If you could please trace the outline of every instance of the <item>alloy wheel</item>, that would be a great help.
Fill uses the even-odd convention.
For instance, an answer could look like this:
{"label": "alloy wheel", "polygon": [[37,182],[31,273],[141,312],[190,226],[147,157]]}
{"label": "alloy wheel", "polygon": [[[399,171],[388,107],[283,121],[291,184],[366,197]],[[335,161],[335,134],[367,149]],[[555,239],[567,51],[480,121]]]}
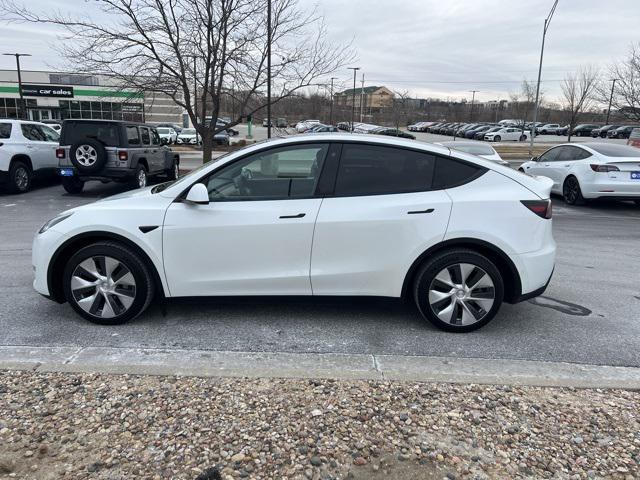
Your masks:
{"label": "alloy wheel", "polygon": [[79,146],[76,150],[76,161],[83,166],[88,167],[93,166],[97,162],[98,156],[96,149],[93,146],[86,144]]}
{"label": "alloy wheel", "polygon": [[133,304],[136,294],[136,283],[133,275],[128,267],[120,261],[108,256],[93,256],[85,260],[76,266],[71,276],[71,291],[74,299],[79,307],[90,315],[100,318],[112,318],[124,314]]}
{"label": "alloy wheel", "polygon": [[563,194],[565,199],[567,203],[571,204],[575,203],[578,198],[579,192],[579,184],[574,178],[570,178],[565,182]]}
{"label": "alloy wheel", "polygon": [[435,315],[442,321],[452,325],[465,326],[474,324],[482,320],[493,307],[495,300],[495,286],[493,280],[481,267],[468,263],[458,263],[446,267],[439,272],[431,283],[428,294],[430,307]]}
{"label": "alloy wheel", "polygon": [[138,173],[136,178],[137,178],[138,187],[140,188],[144,188],[146,186],[147,182],[147,175],[145,170],[144,169],[140,169]]}
{"label": "alloy wheel", "polygon": [[15,186],[18,190],[23,191],[28,187],[29,181],[29,173],[25,167],[20,166],[15,170],[14,179]]}

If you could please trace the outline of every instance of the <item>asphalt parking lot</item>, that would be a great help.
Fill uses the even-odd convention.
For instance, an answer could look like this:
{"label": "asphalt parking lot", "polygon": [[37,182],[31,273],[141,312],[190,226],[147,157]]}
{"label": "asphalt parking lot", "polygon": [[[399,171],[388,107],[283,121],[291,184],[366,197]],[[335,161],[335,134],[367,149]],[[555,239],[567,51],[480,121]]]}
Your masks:
{"label": "asphalt parking lot", "polygon": [[132,323],[115,327],[103,327],[87,323],[74,314],[68,305],[59,305],[42,298],[32,289],[31,242],[34,232],[48,219],[62,210],[117,193],[123,189],[120,185],[92,183],[81,196],[67,195],[59,184],[44,181],[39,183],[33,191],[19,196],[0,194],[1,239],[0,246],[0,345],[23,346],[90,346],[203,349],[217,351],[356,353],[537,360],[640,367],[640,251],[637,247],[640,230],[640,209],[630,203],[598,203],[583,207],[566,207],[561,200],[555,200],[554,229],[558,247],[558,260],[555,275],[544,297],[517,305],[505,305],[495,320],[479,331],[462,335],[441,332],[422,320],[414,309],[397,301],[384,299],[318,298],[251,299],[241,298],[171,300],[165,314],[157,304]]}

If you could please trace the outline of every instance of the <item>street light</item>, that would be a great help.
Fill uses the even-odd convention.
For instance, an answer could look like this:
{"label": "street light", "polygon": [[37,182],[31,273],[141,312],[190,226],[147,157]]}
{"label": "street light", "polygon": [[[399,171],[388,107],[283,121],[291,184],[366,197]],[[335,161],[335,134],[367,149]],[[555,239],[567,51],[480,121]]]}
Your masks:
{"label": "street light", "polygon": [[612,104],[612,100],[614,92],[615,84],[619,79],[612,79],[612,85],[609,103],[607,113],[605,125],[608,125],[609,123],[610,112]]}
{"label": "street light", "polygon": [[475,93],[480,92],[476,90],[473,90],[469,92],[473,93],[472,94],[472,99],[470,113],[469,120],[471,123],[473,116],[473,110],[475,97]]}
{"label": "street light", "polygon": [[533,146],[538,112],[539,106],[538,104],[539,100],[539,95],[541,76],[541,71],[543,58],[545,39],[546,33],[555,10],[559,0],[555,0],[553,5],[547,17],[544,21],[543,35],[541,48],[539,66],[536,93],[533,119],[532,130],[530,133],[530,155],[533,151]]}
{"label": "street light", "polygon": [[352,101],[352,105],[351,126],[351,133],[353,133],[354,129],[355,107],[355,103],[356,81],[356,75],[358,70],[360,70],[360,67],[349,67],[347,68],[353,70],[353,80]]}
{"label": "street light", "polygon": [[330,82],[330,97],[331,95],[330,102],[330,120],[329,124],[333,126],[333,116],[334,96],[334,90],[333,92],[334,84],[334,80],[338,79],[336,78],[338,77],[331,77]]}
{"label": "street light", "polygon": [[15,56],[16,60],[17,67],[18,83],[20,103],[19,114],[20,118],[26,119],[26,108],[22,90],[22,82],[21,75],[20,58],[21,56],[28,57],[32,56],[31,54],[17,53],[3,53],[3,55],[8,56]]}
{"label": "street light", "polygon": [[270,139],[271,137],[271,51],[272,35],[271,14],[272,0],[267,0],[267,138]]}

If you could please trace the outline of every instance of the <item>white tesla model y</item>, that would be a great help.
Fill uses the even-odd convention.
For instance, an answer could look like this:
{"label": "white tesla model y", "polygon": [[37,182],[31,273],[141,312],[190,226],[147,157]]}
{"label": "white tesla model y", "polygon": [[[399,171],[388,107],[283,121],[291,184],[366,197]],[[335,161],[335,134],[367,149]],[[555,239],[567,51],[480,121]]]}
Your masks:
{"label": "white tesla model y", "polygon": [[135,318],[156,298],[191,296],[283,295],[407,297],[414,300],[423,316],[441,329],[464,332],[481,327],[494,317],[503,301],[514,303],[543,293],[554,269],[555,245],[552,234],[549,178],[532,177],[475,156],[449,148],[400,139],[365,135],[313,134],[260,143],[229,154],[175,181],[119,195],[65,212],[47,222],[34,237],[35,290],[58,302],[68,302],[79,315],[98,324],[118,324]]}

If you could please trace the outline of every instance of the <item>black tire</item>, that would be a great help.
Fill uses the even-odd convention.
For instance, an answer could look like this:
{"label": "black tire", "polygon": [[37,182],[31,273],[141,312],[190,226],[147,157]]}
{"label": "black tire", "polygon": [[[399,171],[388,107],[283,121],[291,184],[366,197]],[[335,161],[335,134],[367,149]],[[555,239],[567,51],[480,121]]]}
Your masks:
{"label": "black tire", "polygon": [[166,177],[170,180],[177,180],[179,177],[179,163],[174,157],[172,164],[171,168],[170,168],[165,171]]}
{"label": "black tire", "polygon": [[634,204],[639,207],[640,207],[640,200],[634,200]]}
{"label": "black tire", "polygon": [[494,141],[495,142],[499,142],[501,141],[501,137],[500,135],[496,135],[496,137],[495,135],[493,139]]}
{"label": "black tire", "polygon": [[19,160],[16,160],[11,163],[8,176],[8,187],[10,192],[15,193],[24,193],[30,191],[32,180],[32,171],[27,163]]}
{"label": "black tire", "polygon": [[523,134],[523,135],[520,136],[519,141],[522,142],[527,140],[527,136]]}
{"label": "black tire", "polygon": [[[154,283],[150,272],[144,261],[134,252],[123,245],[113,242],[99,242],[83,248],[75,254],[68,260],[63,273],[63,286],[65,297],[73,309],[81,316],[90,322],[102,325],[116,325],[124,323],[133,319],[142,313],[148,306],[153,298],[154,288]],[[112,317],[106,318],[101,315],[104,310],[106,301],[106,295],[97,293],[99,287],[89,287],[95,289],[98,306],[94,314],[85,311],[78,303],[77,298],[89,298],[91,292],[80,292],[72,289],[72,277],[78,266],[85,261],[93,257],[109,257],[116,260],[126,267],[135,280],[135,284],[132,303],[125,311]],[[113,302],[116,295],[108,294]]]}
{"label": "black tire", "polygon": [[[504,293],[503,280],[499,270],[488,258],[472,250],[464,249],[454,249],[440,252],[427,260],[420,268],[415,278],[413,294],[417,306],[423,317],[440,329],[447,331],[460,333],[473,331],[489,323],[496,315],[502,303]],[[467,281],[479,270],[487,275],[493,284],[492,290],[493,302],[488,311],[484,311],[477,302],[474,308],[480,317],[472,316],[477,319],[473,324],[461,325],[451,322],[459,320],[452,318],[459,312],[462,316],[464,308],[458,305],[455,295],[442,301],[451,302],[452,312],[451,321],[445,323],[433,310],[439,307],[431,305],[429,301],[430,291],[438,274],[451,267],[455,270],[456,264],[469,264],[475,268],[468,276]],[[475,287],[470,289],[475,292]],[[461,283],[465,283],[464,279]]]}
{"label": "black tire", "polygon": [[[146,187],[148,182],[148,173],[146,167],[142,164],[139,163],[135,170],[134,174],[129,183],[132,189],[137,189]],[[144,177],[144,181],[142,180]]]}
{"label": "black tire", "polygon": [[577,178],[573,176],[568,176],[563,185],[563,198],[565,202],[570,205],[584,205],[586,202],[582,195],[580,186]]}
{"label": "black tire", "polygon": [[84,187],[85,182],[81,180],[78,177],[74,176],[72,177],[63,177],[61,182],[64,189],[70,194],[78,194],[82,192]]}
{"label": "black tire", "polygon": [[86,174],[93,174],[98,172],[103,169],[107,161],[107,154],[103,144],[95,139],[90,138],[86,138],[81,141],[74,143],[70,148],[70,160],[79,172]]}

